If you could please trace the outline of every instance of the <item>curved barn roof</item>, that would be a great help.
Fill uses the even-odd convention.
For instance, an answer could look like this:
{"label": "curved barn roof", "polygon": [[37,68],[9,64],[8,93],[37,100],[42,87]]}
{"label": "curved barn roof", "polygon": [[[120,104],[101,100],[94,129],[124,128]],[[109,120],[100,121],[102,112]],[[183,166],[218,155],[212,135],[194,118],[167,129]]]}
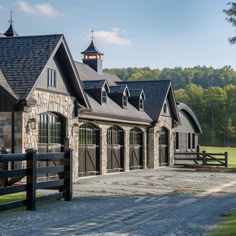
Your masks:
{"label": "curved barn roof", "polygon": [[180,111],[183,111],[184,112],[193,123],[193,124],[199,133],[203,133],[203,131],[199,122],[196,116],[192,110],[190,110],[192,109],[185,104],[183,103],[177,103],[177,107],[180,113]]}

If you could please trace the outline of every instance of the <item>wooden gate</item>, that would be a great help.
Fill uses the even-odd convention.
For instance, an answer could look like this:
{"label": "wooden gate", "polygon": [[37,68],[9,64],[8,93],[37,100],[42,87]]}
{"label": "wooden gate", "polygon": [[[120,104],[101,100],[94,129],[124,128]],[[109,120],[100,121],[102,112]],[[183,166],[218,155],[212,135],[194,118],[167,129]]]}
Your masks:
{"label": "wooden gate", "polygon": [[135,128],[130,131],[130,143],[129,141],[130,147],[130,153],[129,166],[130,170],[139,169],[141,169],[143,166],[143,159],[142,161],[143,154],[142,156],[143,150],[143,145],[142,147],[143,139],[143,134],[141,130],[137,128]]}
{"label": "wooden gate", "polygon": [[79,171],[78,175],[81,176],[95,175],[99,174],[99,166],[100,162],[99,151],[100,151],[99,146],[99,129],[98,129],[94,126],[89,124],[85,124],[85,125],[80,126],[79,133]]}
{"label": "wooden gate", "polygon": [[161,127],[160,131],[159,144],[159,162],[161,166],[165,166],[169,164],[169,150],[168,152],[169,146],[169,137],[168,139],[169,134],[168,129],[164,128],[166,127]]}
{"label": "wooden gate", "polygon": [[123,143],[124,135],[123,130],[117,127],[112,127],[107,130],[107,169],[108,173],[112,172],[116,172],[123,171],[124,169],[124,154]]}

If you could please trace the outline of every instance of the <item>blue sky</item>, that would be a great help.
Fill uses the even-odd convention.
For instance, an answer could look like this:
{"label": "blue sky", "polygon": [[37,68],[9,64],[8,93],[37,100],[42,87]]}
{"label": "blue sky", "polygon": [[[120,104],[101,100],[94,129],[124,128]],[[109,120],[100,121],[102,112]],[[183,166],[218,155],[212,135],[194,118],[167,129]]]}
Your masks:
{"label": "blue sky", "polygon": [[43,1],[31,0],[0,0],[0,32],[4,32],[8,27],[9,12],[13,9],[14,26],[19,35],[35,35],[59,33],[64,34],[74,59],[80,61],[82,57],[80,52],[84,50],[90,42],[91,29],[95,29],[95,43],[98,49],[104,53],[104,67],[143,67],[148,66],[152,68],[174,67],[211,66],[218,68],[229,65],[236,69],[236,45],[230,45],[226,38],[236,35],[235,30],[230,24],[225,21],[226,17],[222,10],[228,8],[227,4],[228,0],[109,0],[47,0]]}

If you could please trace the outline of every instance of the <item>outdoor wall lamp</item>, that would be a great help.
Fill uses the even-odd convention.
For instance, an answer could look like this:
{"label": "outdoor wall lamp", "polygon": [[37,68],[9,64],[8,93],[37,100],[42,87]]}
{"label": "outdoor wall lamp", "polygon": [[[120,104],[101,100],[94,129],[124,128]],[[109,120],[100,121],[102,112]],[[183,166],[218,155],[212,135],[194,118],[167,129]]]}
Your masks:
{"label": "outdoor wall lamp", "polygon": [[28,122],[30,126],[31,129],[34,130],[36,129],[36,119],[34,118],[30,118]]}
{"label": "outdoor wall lamp", "polygon": [[73,133],[79,133],[79,128],[78,124],[74,123],[76,124],[73,124]]}

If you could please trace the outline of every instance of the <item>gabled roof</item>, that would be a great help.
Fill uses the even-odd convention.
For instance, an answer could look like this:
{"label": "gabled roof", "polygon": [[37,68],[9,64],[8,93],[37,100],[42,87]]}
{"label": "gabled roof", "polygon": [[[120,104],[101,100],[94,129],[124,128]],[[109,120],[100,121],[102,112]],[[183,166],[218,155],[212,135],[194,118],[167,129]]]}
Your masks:
{"label": "gabled roof", "polygon": [[103,72],[100,74],[95,71],[87,65],[79,62],[75,61],[75,64],[79,75],[81,80],[83,81],[98,80],[106,80],[109,86],[112,86],[116,85],[115,81],[121,81],[117,76],[109,73]]}
{"label": "gabled roof", "polygon": [[1,70],[0,71],[0,86],[6,90],[11,96],[17,100],[17,96],[16,95],[10,86],[3,74]]}
{"label": "gabled roof", "polygon": [[102,90],[103,88],[107,90],[108,93],[110,90],[106,80],[91,80],[89,81],[84,81],[82,82],[84,86],[84,89],[87,90],[101,89]]}
{"label": "gabled roof", "polygon": [[171,84],[171,81],[165,80],[140,80],[138,81],[127,81],[117,82],[118,85],[127,85],[131,89],[143,89],[145,93],[146,97],[146,100],[144,110],[153,120],[153,121],[157,122],[161,113],[162,108],[167,97],[170,101],[170,105],[171,107],[174,120],[178,123],[179,121],[179,117],[175,102],[175,100]]}
{"label": "gabled roof", "polygon": [[177,103],[177,107],[180,113],[180,111],[182,111],[186,114],[192,123],[192,124],[195,128],[198,133],[203,133],[203,131],[199,122],[196,116],[190,107],[189,108],[186,104],[182,103]]}
{"label": "gabled roof", "polygon": [[81,118],[101,120],[115,121],[121,123],[121,122],[130,123],[134,123],[136,124],[141,123],[146,125],[150,125],[152,121],[152,119],[145,112],[137,110],[132,104],[128,103],[127,109],[124,109],[120,106],[112,99],[108,96],[107,98],[107,102],[100,105],[100,103],[89,94],[87,94],[91,107],[91,111],[89,112],[85,111],[80,113],[79,116]]}
{"label": "gabled roof", "polygon": [[129,89],[131,99],[132,97],[135,98],[141,98],[142,97],[145,101],[146,99],[146,97],[144,92],[143,89]]}
{"label": "gabled roof", "polygon": [[57,34],[55,35],[29,36],[9,37],[0,38],[0,67],[8,83],[19,99],[28,101],[39,77],[41,73],[50,59],[57,55],[60,59],[60,62],[63,63],[63,67],[68,69],[68,74],[71,79],[73,94],[78,100],[82,106],[89,108],[89,103],[80,82],[78,73],[66,42],[62,34]]}
{"label": "gabled roof", "polygon": [[28,36],[12,37],[4,37],[0,38],[0,67],[4,75],[10,86],[17,96],[21,99],[26,99],[31,90],[43,69],[45,65],[49,59],[56,46],[63,35],[59,33],[59,35]]}
{"label": "gabled roof", "polygon": [[7,30],[4,34],[5,36],[9,37],[18,36],[18,34],[15,30],[12,24],[12,22]]}
{"label": "gabled roof", "polygon": [[130,96],[130,93],[127,85],[117,85],[115,86],[111,86],[110,88],[110,92],[111,96],[113,94],[120,94],[122,95],[126,93],[127,96]]}
{"label": "gabled roof", "polygon": [[94,44],[93,39],[87,49],[80,53],[85,54],[92,54],[105,55],[97,49]]}

